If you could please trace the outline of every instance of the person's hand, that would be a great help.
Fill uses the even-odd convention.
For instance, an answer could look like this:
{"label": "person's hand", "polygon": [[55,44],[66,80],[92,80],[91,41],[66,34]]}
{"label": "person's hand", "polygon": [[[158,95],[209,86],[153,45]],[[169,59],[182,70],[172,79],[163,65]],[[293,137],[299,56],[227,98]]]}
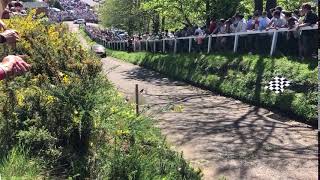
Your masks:
{"label": "person's hand", "polygon": [[0,19],[0,30],[6,30],[6,26],[4,22]]}
{"label": "person's hand", "polygon": [[18,33],[14,30],[10,30],[12,29],[8,30],[3,31],[5,32],[0,33],[0,35],[1,35],[6,39],[6,43],[10,45],[15,45],[16,42],[19,41],[20,37]]}
{"label": "person's hand", "polygon": [[2,63],[0,63],[0,67],[4,70],[6,71],[6,73],[8,76],[19,75],[23,74],[30,70],[31,66],[22,59],[28,57],[26,56],[20,56],[10,55],[6,57],[2,60]]}

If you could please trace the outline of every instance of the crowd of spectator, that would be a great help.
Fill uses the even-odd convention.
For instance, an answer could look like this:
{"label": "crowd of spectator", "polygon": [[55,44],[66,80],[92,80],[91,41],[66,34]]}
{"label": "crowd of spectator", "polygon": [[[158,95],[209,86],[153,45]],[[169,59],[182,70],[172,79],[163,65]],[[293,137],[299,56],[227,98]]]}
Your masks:
{"label": "crowd of spectator", "polygon": [[[228,19],[221,19],[219,20],[212,18],[209,24],[203,26],[191,25],[187,25],[182,29],[173,31],[171,32],[167,31],[155,34],[146,33],[142,35],[140,34],[134,36],[134,40],[151,40],[166,39],[195,36],[194,42],[201,48],[197,49],[206,49],[205,37],[208,35],[212,35],[234,33],[245,32],[264,31],[266,32],[273,29],[287,29],[292,31],[279,33],[279,45],[277,49],[282,51],[285,55],[289,51],[295,55],[303,57],[311,57],[316,51],[316,44],[317,37],[313,36],[318,33],[299,31],[302,27],[315,26],[318,22],[318,17],[310,4],[306,3],[301,6],[301,9],[292,11],[287,11],[279,6],[270,10],[270,12],[264,12],[256,11],[246,19],[244,15],[240,13],[237,13],[232,17]],[[256,36],[244,35],[240,35],[239,46],[239,51],[246,49],[250,49],[249,51],[270,49],[270,37],[267,32],[264,34],[257,34]],[[232,49],[233,47],[233,37],[229,36],[221,36],[213,39],[213,49],[221,50]],[[188,40],[179,40],[179,46],[185,49],[188,49]]]}
{"label": "crowd of spectator", "polygon": [[129,38],[128,34],[123,31],[112,29],[103,29],[96,26],[93,26],[87,25],[83,28],[85,28],[85,30],[92,39],[100,39],[106,41],[124,41],[129,39]]}
{"label": "crowd of spectator", "polygon": [[1,18],[4,19],[9,19],[11,17],[19,15],[22,16],[26,15],[26,10],[24,8],[22,3],[18,1],[12,1],[12,3],[11,1],[3,11],[2,16]]}
{"label": "crowd of spectator", "polygon": [[98,21],[98,16],[90,6],[83,2],[79,0],[58,0],[63,9],[64,10],[58,11],[55,9],[49,9],[48,15],[51,20],[59,22],[65,21],[67,20],[84,19],[88,22],[93,22],[97,23]]}

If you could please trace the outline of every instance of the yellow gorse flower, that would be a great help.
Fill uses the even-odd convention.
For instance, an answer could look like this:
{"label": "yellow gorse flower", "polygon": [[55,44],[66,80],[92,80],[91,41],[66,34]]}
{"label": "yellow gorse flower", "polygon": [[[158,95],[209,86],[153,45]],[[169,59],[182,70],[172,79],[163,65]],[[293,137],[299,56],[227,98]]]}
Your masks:
{"label": "yellow gorse flower", "polygon": [[54,96],[49,95],[49,97],[48,95],[46,101],[48,104],[52,104],[54,102],[56,98]]}
{"label": "yellow gorse flower", "polygon": [[62,83],[66,85],[68,85],[72,82],[71,81],[68,75],[64,75],[63,80],[62,78]]}

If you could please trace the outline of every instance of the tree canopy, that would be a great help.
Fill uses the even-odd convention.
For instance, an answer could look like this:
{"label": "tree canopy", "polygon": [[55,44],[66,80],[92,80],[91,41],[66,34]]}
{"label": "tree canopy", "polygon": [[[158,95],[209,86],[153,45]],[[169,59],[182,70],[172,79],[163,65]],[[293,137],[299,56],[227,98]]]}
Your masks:
{"label": "tree canopy", "polygon": [[277,5],[281,6],[285,9],[292,10],[299,8],[300,5],[305,2],[310,2],[310,0],[106,0],[99,9],[101,16],[102,23],[107,27],[114,27],[123,29],[129,32],[130,35],[133,32],[138,32],[140,33],[149,31],[158,32],[165,29],[172,30],[183,27],[187,25],[197,25],[202,26],[209,23],[211,18],[219,19],[222,18],[229,18],[237,12],[241,12],[247,15],[252,14],[256,10],[266,11],[268,9],[276,7]]}

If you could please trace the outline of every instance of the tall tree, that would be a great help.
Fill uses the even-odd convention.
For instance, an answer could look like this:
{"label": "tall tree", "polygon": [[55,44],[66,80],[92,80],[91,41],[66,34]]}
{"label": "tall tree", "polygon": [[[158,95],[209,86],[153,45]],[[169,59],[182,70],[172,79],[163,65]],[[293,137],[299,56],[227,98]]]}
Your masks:
{"label": "tall tree", "polygon": [[263,0],[254,0],[254,9],[255,11],[258,10],[261,12],[263,11]]}
{"label": "tall tree", "polygon": [[126,0],[106,0],[103,5],[99,8],[99,10],[102,20],[103,25],[110,27],[114,27],[122,29],[127,31],[129,35],[133,35],[133,32],[141,30],[140,23],[143,19],[143,13],[140,9],[140,4],[138,4],[138,1]]}
{"label": "tall tree", "polygon": [[277,5],[277,0],[267,0],[266,5],[266,9],[265,9],[268,13],[269,11],[269,10],[276,7]]}

